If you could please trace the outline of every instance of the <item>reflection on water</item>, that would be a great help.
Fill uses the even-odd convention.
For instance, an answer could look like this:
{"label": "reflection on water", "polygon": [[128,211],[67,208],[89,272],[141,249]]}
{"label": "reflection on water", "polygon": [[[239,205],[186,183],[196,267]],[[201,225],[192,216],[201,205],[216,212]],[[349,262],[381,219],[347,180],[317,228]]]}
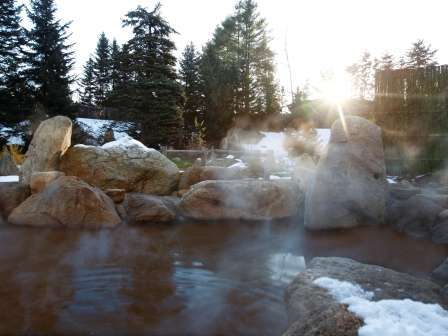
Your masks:
{"label": "reflection on water", "polygon": [[287,285],[292,281],[297,274],[304,270],[306,266],[305,259],[303,256],[297,256],[290,253],[277,253],[270,256],[267,262],[268,267],[271,271],[271,279],[273,280]]}
{"label": "reflection on water", "polygon": [[415,241],[386,229],[361,229],[328,233],[306,233],[297,222],[255,223],[192,223],[184,222],[173,225],[155,225],[144,227],[121,227],[115,230],[93,232],[19,228],[8,226],[0,227],[0,334],[33,333],[91,334],[96,335],[106,334],[197,335],[231,334],[258,335],[279,335],[285,328],[287,323],[283,300],[284,287],[305,267],[305,262],[316,256],[340,256],[351,257],[364,262],[374,263],[423,276],[432,270],[447,254],[446,248],[421,241]]}

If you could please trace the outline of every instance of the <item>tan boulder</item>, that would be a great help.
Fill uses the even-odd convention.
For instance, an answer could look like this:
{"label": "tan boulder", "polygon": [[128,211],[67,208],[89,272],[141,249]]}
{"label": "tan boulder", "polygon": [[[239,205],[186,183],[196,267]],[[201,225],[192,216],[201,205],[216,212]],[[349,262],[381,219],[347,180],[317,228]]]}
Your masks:
{"label": "tan boulder", "polygon": [[8,176],[19,175],[19,170],[13,159],[8,151],[5,151],[2,155],[0,152],[0,176]]}
{"label": "tan boulder", "polygon": [[105,189],[105,194],[111,198],[114,202],[114,203],[118,204],[123,202],[125,198],[126,192],[124,189],[107,189],[106,191]]}
{"label": "tan boulder", "polygon": [[50,172],[40,172],[34,173],[31,175],[30,184],[31,192],[33,193],[37,193],[43,191],[46,187],[48,185],[57,179],[65,175],[64,173],[57,171],[52,171]]}
{"label": "tan boulder", "polygon": [[245,176],[245,170],[241,168],[237,167],[229,167],[207,166],[203,166],[193,165],[182,174],[179,185],[179,190],[188,190],[191,186],[203,181],[218,180],[242,180]]}
{"label": "tan boulder", "polygon": [[128,220],[132,224],[136,224],[148,222],[155,223],[170,222],[176,219],[176,214],[177,198],[173,197],[165,197],[155,196],[138,193],[128,193],[126,197],[124,205]]}
{"label": "tan boulder", "polygon": [[69,118],[62,116],[57,116],[42,122],[37,129],[34,135],[21,168],[21,181],[26,184],[30,184],[31,175],[35,172],[45,172],[58,170],[60,157],[63,155],[70,146],[71,142],[72,128],[72,123]]}
{"label": "tan boulder", "polygon": [[248,220],[265,220],[290,217],[294,216],[298,213],[299,207],[303,201],[304,195],[298,184],[289,181],[239,180],[231,181],[207,181],[201,182],[193,186],[189,192],[183,196],[180,204],[180,208],[183,214],[187,217],[202,220],[239,219]]}
{"label": "tan boulder", "polygon": [[50,184],[40,193],[34,194],[30,197],[18,207],[13,210],[8,219],[9,222],[16,225],[21,225],[43,227],[47,226],[54,227],[83,228],[93,229],[106,228],[112,228],[120,224],[121,220],[116,211],[113,201],[108,197],[99,189],[91,186],[75,177],[67,176],[59,178]]}
{"label": "tan boulder", "polygon": [[179,170],[175,164],[159,152],[154,149],[148,148],[141,143],[130,138],[118,140],[114,142],[106,144],[100,147],[80,145],[70,148],[62,158],[60,168],[68,176],[76,176],[87,182],[104,190],[109,189],[123,189],[127,192],[139,192],[158,195],[169,195],[177,188],[179,181]]}
{"label": "tan boulder", "polygon": [[9,182],[7,183],[0,183],[0,214],[7,218],[11,212],[23,202],[30,196],[30,190],[29,186],[21,183],[15,182]]}

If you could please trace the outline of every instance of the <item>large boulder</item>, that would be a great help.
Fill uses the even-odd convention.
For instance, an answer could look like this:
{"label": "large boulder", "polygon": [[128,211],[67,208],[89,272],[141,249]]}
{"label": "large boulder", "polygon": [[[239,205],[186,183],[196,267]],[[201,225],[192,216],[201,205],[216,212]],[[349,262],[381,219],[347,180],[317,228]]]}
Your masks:
{"label": "large boulder", "polygon": [[65,176],[65,174],[59,171],[52,171],[48,172],[38,172],[34,173],[31,175],[30,184],[31,192],[33,193],[37,193],[43,191],[46,187],[48,185],[59,178],[63,176]]}
{"label": "large boulder", "polygon": [[82,228],[94,229],[105,228],[112,228],[120,224],[121,220],[116,211],[113,201],[103,193],[100,189],[93,187],[77,178],[64,176],[51,183],[42,192],[34,194],[30,197],[18,207],[13,210],[8,219],[11,224],[42,227],[46,226],[55,227]]}
{"label": "large boulder", "polygon": [[[443,307],[445,303],[442,293],[442,288],[433,282],[378,266],[363,264],[350,259],[342,258],[315,258],[309,264],[306,271],[300,273],[287,289],[285,295],[290,326],[284,335],[293,336],[330,335],[335,336],[358,335],[358,330],[364,323],[360,318],[350,311],[350,307],[338,302],[328,290],[316,284],[316,279],[328,278],[351,283],[360,286],[362,290],[372,292],[373,296],[372,301],[409,299],[425,303],[439,304]],[[341,295],[346,288],[340,287]]]}
{"label": "large boulder", "polygon": [[321,159],[306,199],[305,210],[305,227],[315,230],[320,229],[345,228],[366,225],[382,224],[384,220],[385,206],[387,194],[387,184],[381,129],[369,121],[358,116],[345,116],[345,124],[338,120],[333,124],[331,137],[327,155]]}
{"label": "large boulder", "polygon": [[93,185],[99,187],[104,190],[109,189],[123,189],[129,192],[139,192],[158,195],[169,195],[178,187],[179,171],[175,164],[159,152],[154,149],[148,148],[141,143],[131,138],[124,138],[114,142],[108,143],[101,147],[78,145],[70,148],[62,158],[61,163],[61,169],[68,176],[76,176]]}
{"label": "large boulder", "polygon": [[137,193],[130,193],[126,195],[124,205],[129,223],[133,224],[170,222],[176,219],[177,212],[176,209],[178,202],[176,198],[172,197],[167,197],[155,196]]}
{"label": "large boulder", "polygon": [[245,178],[245,170],[239,167],[229,167],[207,166],[199,166],[195,164],[189,168],[182,174],[179,185],[179,190],[188,190],[193,185],[203,181],[216,180],[239,180]]}
{"label": "large boulder", "polygon": [[69,118],[62,116],[58,116],[46,120],[41,123],[34,134],[32,141],[26,154],[25,159],[21,167],[21,182],[28,184],[30,183],[31,175],[35,172],[58,171],[60,158],[70,146],[71,142],[72,128],[72,123]]}
{"label": "large boulder", "polygon": [[5,151],[2,155],[0,152],[0,176],[10,176],[17,175],[19,174],[19,170],[17,166],[14,162],[9,152]]}
{"label": "large boulder", "polygon": [[397,200],[388,205],[386,218],[389,225],[390,225],[397,231],[405,233],[414,238],[431,238],[431,230],[439,215],[444,209],[437,201],[437,200],[422,194],[418,194],[406,200]]}
{"label": "large boulder", "polygon": [[286,181],[240,180],[224,181],[207,181],[201,182],[193,186],[189,192],[183,196],[180,204],[180,208],[186,217],[203,220],[241,219],[244,220],[265,220],[295,216],[298,212],[299,207],[303,201],[303,193],[297,184]]}
{"label": "large boulder", "polygon": [[0,183],[0,214],[7,218],[11,212],[23,202],[30,196],[30,190],[29,186],[21,183],[15,182],[9,182],[7,183]]}

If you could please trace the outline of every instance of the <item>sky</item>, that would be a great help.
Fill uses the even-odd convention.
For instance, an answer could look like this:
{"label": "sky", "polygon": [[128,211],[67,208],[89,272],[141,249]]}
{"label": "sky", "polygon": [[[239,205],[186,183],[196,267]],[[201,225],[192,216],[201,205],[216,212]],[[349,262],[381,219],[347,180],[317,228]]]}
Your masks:
{"label": "sky", "polygon": [[[294,87],[309,82],[312,88],[318,87],[322,72],[333,71],[341,81],[346,80],[344,69],[359,58],[364,49],[379,57],[385,50],[397,55],[402,55],[416,39],[424,39],[437,49],[440,63],[448,63],[448,44],[446,40],[448,0],[268,0],[258,0],[259,10],[262,16],[266,18],[272,39],[271,46],[276,55],[276,63],[279,83],[288,91],[290,87],[289,72],[286,59],[286,49],[288,51]],[[157,1],[151,0],[56,0],[59,17],[64,21],[71,21],[72,42],[76,43],[76,73],[81,74],[83,65],[95,48],[99,35],[103,30],[110,39],[115,37],[121,44],[129,38],[130,30],[121,28],[121,20],[127,12],[134,9],[139,5],[152,9]],[[215,28],[224,18],[232,13],[236,0],[162,0],[162,14],[180,34],[174,36],[179,57],[186,44],[191,40],[199,49],[211,38]]]}

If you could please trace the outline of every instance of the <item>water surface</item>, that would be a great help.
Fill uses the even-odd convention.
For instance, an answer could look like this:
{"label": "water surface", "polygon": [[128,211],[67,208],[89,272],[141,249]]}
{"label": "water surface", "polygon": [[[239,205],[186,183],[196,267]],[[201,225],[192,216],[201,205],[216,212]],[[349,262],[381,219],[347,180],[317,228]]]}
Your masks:
{"label": "water surface", "polygon": [[137,227],[123,226],[111,231],[85,231],[21,228],[9,226],[0,226],[0,334],[45,334],[120,335],[124,334],[179,335],[279,335],[286,329],[287,321],[283,300],[284,288],[313,256],[342,256],[389,267],[424,277],[447,256],[447,248],[422,241],[416,241],[385,228],[375,229],[368,228],[328,233],[307,233],[296,221],[266,223],[197,223],[183,222],[172,225],[152,225]]}

